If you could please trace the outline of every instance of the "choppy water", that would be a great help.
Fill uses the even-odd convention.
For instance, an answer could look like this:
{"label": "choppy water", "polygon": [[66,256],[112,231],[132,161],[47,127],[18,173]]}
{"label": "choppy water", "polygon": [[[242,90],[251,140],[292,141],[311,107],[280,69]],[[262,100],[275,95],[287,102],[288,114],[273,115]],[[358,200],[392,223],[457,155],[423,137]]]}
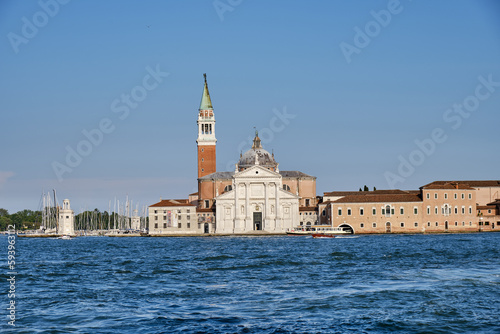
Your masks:
{"label": "choppy water", "polygon": [[[500,233],[444,235],[389,235],[315,239],[308,237],[134,238],[83,237],[72,240],[38,239],[17,239],[16,333],[307,333],[389,333],[396,332],[419,333],[500,333]],[[0,237],[2,257],[2,281],[6,282],[7,237]],[[8,305],[7,294],[2,292],[2,306]],[[6,315],[0,329],[9,330]]]}

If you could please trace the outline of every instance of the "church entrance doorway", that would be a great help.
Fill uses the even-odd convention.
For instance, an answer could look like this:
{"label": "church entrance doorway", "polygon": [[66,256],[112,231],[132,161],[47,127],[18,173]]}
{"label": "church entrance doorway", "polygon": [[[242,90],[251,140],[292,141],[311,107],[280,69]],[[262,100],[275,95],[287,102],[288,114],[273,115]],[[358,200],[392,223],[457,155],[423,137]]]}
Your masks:
{"label": "church entrance doorway", "polygon": [[262,212],[254,212],[253,214],[254,230],[262,230]]}

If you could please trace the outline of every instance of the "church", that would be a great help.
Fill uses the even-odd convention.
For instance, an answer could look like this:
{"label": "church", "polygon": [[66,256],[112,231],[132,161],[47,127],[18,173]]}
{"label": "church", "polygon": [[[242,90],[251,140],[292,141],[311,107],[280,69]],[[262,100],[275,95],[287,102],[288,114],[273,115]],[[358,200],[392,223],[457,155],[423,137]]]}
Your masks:
{"label": "church", "polygon": [[149,233],[155,235],[224,234],[284,234],[288,230],[307,223],[314,224],[317,220],[316,177],[297,171],[280,171],[279,165],[274,156],[264,148],[256,131],[251,149],[241,155],[233,171],[216,171],[216,154],[215,115],[208,88],[206,76],[204,74],[204,85],[197,120],[198,192],[189,195],[187,199],[177,199],[161,200],[149,207]]}

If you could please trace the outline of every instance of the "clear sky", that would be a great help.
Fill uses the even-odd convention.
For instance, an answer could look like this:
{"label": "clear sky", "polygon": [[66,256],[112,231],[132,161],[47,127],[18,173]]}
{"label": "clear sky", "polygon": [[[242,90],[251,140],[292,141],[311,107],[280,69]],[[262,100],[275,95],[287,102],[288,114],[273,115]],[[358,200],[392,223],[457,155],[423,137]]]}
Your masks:
{"label": "clear sky", "polygon": [[363,187],[414,189],[436,180],[500,179],[500,129],[500,4],[495,0],[307,1],[222,0],[210,1],[5,1],[0,2],[0,206],[12,213],[22,209],[38,209],[42,191],[56,188],[59,200],[69,198],[76,213],[85,208],[107,210],[109,202],[128,196],[141,205],[151,205],[161,198],[183,198],[197,190],[196,119],[203,87],[203,73],[207,73],[209,88],[216,116],[217,170],[233,170],[241,150],[246,151],[255,126],[260,132],[264,148],[274,152],[281,170],[298,170],[317,177],[317,193]]}

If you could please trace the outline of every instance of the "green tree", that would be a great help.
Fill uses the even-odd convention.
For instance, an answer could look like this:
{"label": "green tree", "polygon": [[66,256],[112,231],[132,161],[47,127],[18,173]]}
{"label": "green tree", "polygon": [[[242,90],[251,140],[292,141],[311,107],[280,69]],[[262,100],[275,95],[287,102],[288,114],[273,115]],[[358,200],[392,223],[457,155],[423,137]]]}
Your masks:
{"label": "green tree", "polygon": [[8,217],[4,216],[0,216],[0,230],[4,231],[7,230],[8,226],[12,224],[12,220]]}
{"label": "green tree", "polygon": [[1,208],[0,209],[0,217],[8,217],[8,215],[9,217],[8,210]]}

